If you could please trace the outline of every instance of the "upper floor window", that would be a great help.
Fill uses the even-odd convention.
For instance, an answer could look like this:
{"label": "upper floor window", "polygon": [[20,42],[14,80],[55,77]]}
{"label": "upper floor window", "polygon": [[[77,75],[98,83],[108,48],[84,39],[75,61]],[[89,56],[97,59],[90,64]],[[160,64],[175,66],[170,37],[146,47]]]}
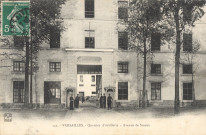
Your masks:
{"label": "upper floor window", "polygon": [[192,34],[185,34],[184,32],[183,37],[183,51],[190,51],[188,52],[192,51]]}
{"label": "upper floor window", "polygon": [[85,18],[94,18],[94,0],[85,0]]}
{"label": "upper floor window", "polygon": [[183,74],[192,74],[192,64],[183,64]]}
{"label": "upper floor window", "polygon": [[91,76],[91,81],[94,82],[95,82],[95,76]]}
{"label": "upper floor window", "polygon": [[128,2],[124,1],[119,1],[118,4],[118,19],[122,19],[127,20],[128,18],[128,11],[127,6],[128,8]]}
{"label": "upper floor window", "polygon": [[61,72],[61,62],[50,62],[49,65],[50,72]]}
{"label": "upper floor window", "polygon": [[50,28],[50,48],[60,48],[60,30],[56,28],[52,28],[54,27]]}
{"label": "upper floor window", "polygon": [[186,6],[188,7],[183,7],[183,20],[184,22],[189,21],[193,20],[192,19],[192,7]]}
{"label": "upper floor window", "polygon": [[118,82],[118,100],[128,100],[128,82]]}
{"label": "upper floor window", "polygon": [[161,64],[151,64],[151,74],[161,74]]}
{"label": "upper floor window", "polygon": [[151,51],[160,51],[160,33],[152,33],[151,36]]}
{"label": "upper floor window", "polygon": [[14,36],[14,47],[23,48],[24,46],[24,37],[22,36]]}
{"label": "upper floor window", "polygon": [[183,100],[192,100],[192,86],[193,88],[192,84],[193,83],[183,83]]}
{"label": "upper floor window", "polygon": [[85,33],[85,48],[95,48],[95,34],[94,30],[86,30]]}
{"label": "upper floor window", "polygon": [[118,32],[118,48],[124,50],[128,50],[128,33],[126,32]]}
{"label": "upper floor window", "polygon": [[118,62],[118,73],[128,73],[128,62]]}
{"label": "upper floor window", "polygon": [[25,62],[21,61],[13,61],[13,71],[21,72],[25,71]]}
{"label": "upper floor window", "polygon": [[83,82],[83,75],[80,75],[80,82]]}

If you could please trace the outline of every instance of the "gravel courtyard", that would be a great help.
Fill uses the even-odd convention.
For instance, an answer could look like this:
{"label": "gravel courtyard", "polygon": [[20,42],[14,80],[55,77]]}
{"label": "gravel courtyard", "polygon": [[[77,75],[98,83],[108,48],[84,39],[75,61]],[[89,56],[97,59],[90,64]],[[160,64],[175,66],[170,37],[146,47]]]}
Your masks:
{"label": "gravel courtyard", "polygon": [[[206,107],[196,108],[181,108],[179,116],[174,116],[173,112],[173,108],[155,108],[149,107],[145,109],[133,109],[115,108],[111,110],[103,109],[98,108],[91,104],[87,103],[83,105],[80,104],[80,108],[74,110],[64,109],[0,109],[1,121],[1,127],[0,127],[2,135],[7,134],[11,134],[15,130],[17,131],[16,134],[36,135],[47,134],[77,134],[83,131],[85,135],[94,133],[95,134],[120,134],[133,134],[146,135],[146,133],[151,134],[162,134],[160,135],[175,134],[182,135],[189,134],[193,134],[198,135],[198,133],[205,135],[206,133],[206,129],[204,128],[206,124]],[[4,113],[12,113],[12,122],[4,122]],[[183,127],[191,127],[192,128],[186,129]]]}

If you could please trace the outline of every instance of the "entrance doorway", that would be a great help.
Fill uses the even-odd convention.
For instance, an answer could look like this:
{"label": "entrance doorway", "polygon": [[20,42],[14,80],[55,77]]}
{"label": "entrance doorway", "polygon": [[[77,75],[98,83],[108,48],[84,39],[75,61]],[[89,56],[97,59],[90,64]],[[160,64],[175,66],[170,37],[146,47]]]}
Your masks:
{"label": "entrance doorway", "polygon": [[77,65],[77,95],[78,93],[81,99],[83,95],[86,101],[84,102],[86,103],[95,103],[95,105],[97,104],[100,94],[102,91],[102,66],[100,65]]}
{"label": "entrance doorway", "polygon": [[59,82],[44,82],[44,103],[47,104],[61,104],[61,83]]}

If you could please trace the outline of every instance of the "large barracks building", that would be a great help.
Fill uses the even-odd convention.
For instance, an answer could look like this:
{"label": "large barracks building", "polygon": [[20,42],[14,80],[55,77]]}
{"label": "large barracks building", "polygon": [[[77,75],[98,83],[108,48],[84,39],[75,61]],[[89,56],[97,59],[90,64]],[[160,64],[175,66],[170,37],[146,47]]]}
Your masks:
{"label": "large barracks building", "polygon": [[[52,39],[41,45],[41,49],[38,54],[38,62],[39,68],[38,72],[33,74],[32,93],[32,103],[37,104],[41,107],[50,106],[56,106],[69,107],[69,99],[72,94],[74,98],[78,94],[85,97],[92,97],[98,101],[101,94],[110,95],[113,97],[113,106],[134,107],[139,107],[143,87],[142,83],[143,69],[143,58],[130,48],[128,42],[128,34],[125,30],[125,24],[123,20],[127,15],[128,0],[70,0],[62,7],[61,16],[65,30],[62,32],[54,31],[51,35]],[[206,32],[206,16],[197,22],[195,27],[188,33],[184,33],[183,38],[184,43],[181,49],[180,80],[179,92],[182,107],[193,103],[195,98],[195,102],[201,105],[206,104],[206,42],[205,38]],[[175,67],[174,59],[175,45],[164,45],[161,41],[161,37],[157,34],[151,35],[151,50],[153,53],[153,58],[147,61],[147,78],[146,82],[147,98],[149,105],[158,106],[173,106],[175,94]],[[20,106],[24,104],[24,84],[25,59],[14,55],[8,59],[5,55],[0,55],[0,103],[2,107],[13,106]],[[200,48],[191,61],[187,61],[187,56],[184,51],[192,48],[194,40],[198,40],[200,44]],[[0,50],[0,54],[9,53],[15,54],[16,52],[24,54],[26,52],[15,49],[15,40],[12,46],[5,46],[1,43]]]}

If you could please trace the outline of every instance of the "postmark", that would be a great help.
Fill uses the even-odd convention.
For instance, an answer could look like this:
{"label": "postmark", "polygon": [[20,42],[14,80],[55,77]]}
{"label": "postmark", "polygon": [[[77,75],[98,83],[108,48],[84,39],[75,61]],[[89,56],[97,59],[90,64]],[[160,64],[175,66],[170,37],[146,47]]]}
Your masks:
{"label": "postmark", "polygon": [[29,21],[30,17],[29,10],[29,2],[21,2],[17,1],[19,2],[2,2],[2,35],[5,36],[13,35],[20,36],[29,36],[30,30],[30,25]]}

